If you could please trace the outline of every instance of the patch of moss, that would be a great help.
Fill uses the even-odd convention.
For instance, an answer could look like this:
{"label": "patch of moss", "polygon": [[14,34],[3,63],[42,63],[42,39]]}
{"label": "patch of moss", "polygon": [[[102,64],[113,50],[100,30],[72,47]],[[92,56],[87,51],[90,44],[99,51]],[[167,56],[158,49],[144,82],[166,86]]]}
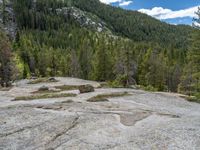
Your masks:
{"label": "patch of moss", "polygon": [[40,90],[32,92],[32,94],[47,94],[50,93],[48,94],[53,93],[57,93],[61,91],[50,90],[44,91],[38,91]]}
{"label": "patch of moss", "polygon": [[127,92],[119,92],[117,93],[103,94],[98,95],[91,98],[86,101],[90,102],[103,102],[108,101],[108,98],[121,97],[131,95]]}
{"label": "patch of moss", "polygon": [[191,102],[195,102],[200,103],[200,98],[199,98],[195,96],[189,96],[188,95],[187,100]]}
{"label": "patch of moss", "polygon": [[109,83],[107,82],[100,82],[100,86],[96,88],[110,88],[111,87]]}
{"label": "patch of moss", "polygon": [[37,95],[23,96],[17,97],[13,100],[11,101],[25,101],[39,99],[43,99],[54,98],[69,97],[75,97],[76,95],[77,94],[69,93],[62,93],[58,94],[43,94]]}
{"label": "patch of moss", "polygon": [[141,89],[145,91],[151,92],[155,92],[160,91],[158,89],[150,85],[146,86],[141,85],[137,85],[136,87],[137,89]]}
{"label": "patch of moss", "polygon": [[183,96],[179,96],[191,102],[193,102],[200,103],[200,97],[196,96],[189,96],[185,95]]}
{"label": "patch of moss", "polygon": [[33,80],[27,83],[29,84],[33,84],[44,83],[57,82],[59,81],[55,80],[56,81],[49,80],[49,78],[40,78]]}
{"label": "patch of moss", "polygon": [[87,100],[89,102],[108,102],[109,100],[105,98],[92,98]]}
{"label": "patch of moss", "polygon": [[73,103],[75,101],[71,100],[67,100],[65,101],[60,102],[62,103]]}

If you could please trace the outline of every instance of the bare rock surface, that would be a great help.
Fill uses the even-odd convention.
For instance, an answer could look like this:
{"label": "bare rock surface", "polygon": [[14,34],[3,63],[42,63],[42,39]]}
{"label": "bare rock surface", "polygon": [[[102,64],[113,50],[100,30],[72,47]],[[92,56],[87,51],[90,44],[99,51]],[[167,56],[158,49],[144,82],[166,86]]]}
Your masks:
{"label": "bare rock surface", "polygon": [[[28,84],[28,80],[18,81],[14,87],[9,91],[0,91],[0,150],[108,150],[149,150],[153,149],[186,150],[200,150],[200,105],[196,103],[191,103],[179,97],[178,94],[164,93],[152,93],[139,90],[127,89],[98,88],[100,85],[96,82],[72,78],[55,78],[59,82],[51,83]],[[62,92],[76,93],[77,97],[72,97],[45,99],[38,99],[30,101],[10,101],[17,96],[31,95],[32,92],[39,89],[42,85],[52,88],[61,85],[85,85],[89,84],[97,88],[91,93],[86,93],[80,94],[78,90],[66,91],[59,91]],[[119,92],[128,92],[128,96],[118,97],[110,97],[108,102],[87,102],[88,98],[104,94],[118,93]]]}

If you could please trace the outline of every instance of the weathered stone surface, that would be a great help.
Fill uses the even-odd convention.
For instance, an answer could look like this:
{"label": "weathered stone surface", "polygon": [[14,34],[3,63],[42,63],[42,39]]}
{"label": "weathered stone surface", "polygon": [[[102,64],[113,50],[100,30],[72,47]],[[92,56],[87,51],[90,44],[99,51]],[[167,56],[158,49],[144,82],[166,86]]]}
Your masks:
{"label": "weathered stone surface", "polygon": [[[115,150],[138,150],[161,149],[199,150],[200,146],[200,104],[187,102],[176,94],[164,93],[152,93],[139,90],[127,89],[97,88],[94,92],[79,94],[79,90],[66,91],[61,92],[77,93],[77,97],[72,98],[44,99],[29,101],[11,101],[15,96],[28,95],[43,85],[43,83],[33,84],[27,84],[29,80],[23,80],[16,83],[16,86],[9,91],[0,91],[0,149],[33,150],[33,149],[42,150],[63,150],[67,149],[72,150],[80,149],[87,150],[100,150],[104,149]],[[89,84],[94,87],[98,87],[99,83],[91,81],[87,81],[79,79],[69,78],[59,78],[59,82],[47,83],[48,88],[57,85],[84,85]],[[118,92],[127,92],[132,95],[122,97],[108,98],[110,100],[106,102],[92,103],[86,101],[90,98],[102,94],[108,94]]]}

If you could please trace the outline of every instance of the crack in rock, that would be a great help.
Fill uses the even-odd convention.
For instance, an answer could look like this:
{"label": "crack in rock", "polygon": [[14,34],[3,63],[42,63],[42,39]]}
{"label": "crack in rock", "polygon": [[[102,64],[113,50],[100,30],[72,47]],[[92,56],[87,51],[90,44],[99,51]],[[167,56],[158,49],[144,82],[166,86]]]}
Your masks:
{"label": "crack in rock", "polygon": [[34,126],[27,126],[17,130],[14,130],[14,131],[3,134],[0,134],[0,137],[5,137],[16,133],[23,132],[25,130],[35,128],[41,126],[43,124],[44,124],[44,122],[40,124],[38,124]]}
{"label": "crack in rock", "polygon": [[169,114],[161,113],[157,113],[157,115],[163,116],[167,116],[173,118],[182,118],[178,115]]}
{"label": "crack in rock", "polygon": [[[74,119],[70,126],[67,128],[66,128],[60,132],[55,135],[52,139],[45,144],[45,147],[49,147],[48,146],[49,145],[55,141],[60,137],[63,135],[67,134],[68,132],[74,128],[75,128],[78,123],[78,121],[80,117],[77,113],[77,117],[75,118]],[[54,147],[54,148],[50,147],[51,148],[46,148],[46,150],[53,149],[51,150],[55,149],[55,147],[59,147],[60,145],[60,144]]]}

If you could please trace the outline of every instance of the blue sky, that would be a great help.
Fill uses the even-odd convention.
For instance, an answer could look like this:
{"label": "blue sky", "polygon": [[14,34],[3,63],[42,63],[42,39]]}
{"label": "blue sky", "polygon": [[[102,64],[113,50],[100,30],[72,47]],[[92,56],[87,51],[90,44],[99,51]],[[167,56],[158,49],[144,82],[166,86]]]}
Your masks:
{"label": "blue sky", "polygon": [[195,17],[195,13],[194,13],[197,9],[198,6],[200,6],[200,0],[100,0],[101,2],[112,5],[121,7],[125,9],[136,10],[141,11],[139,12],[145,13],[163,21],[165,21],[172,24],[187,24],[191,25],[192,23],[193,18]]}

